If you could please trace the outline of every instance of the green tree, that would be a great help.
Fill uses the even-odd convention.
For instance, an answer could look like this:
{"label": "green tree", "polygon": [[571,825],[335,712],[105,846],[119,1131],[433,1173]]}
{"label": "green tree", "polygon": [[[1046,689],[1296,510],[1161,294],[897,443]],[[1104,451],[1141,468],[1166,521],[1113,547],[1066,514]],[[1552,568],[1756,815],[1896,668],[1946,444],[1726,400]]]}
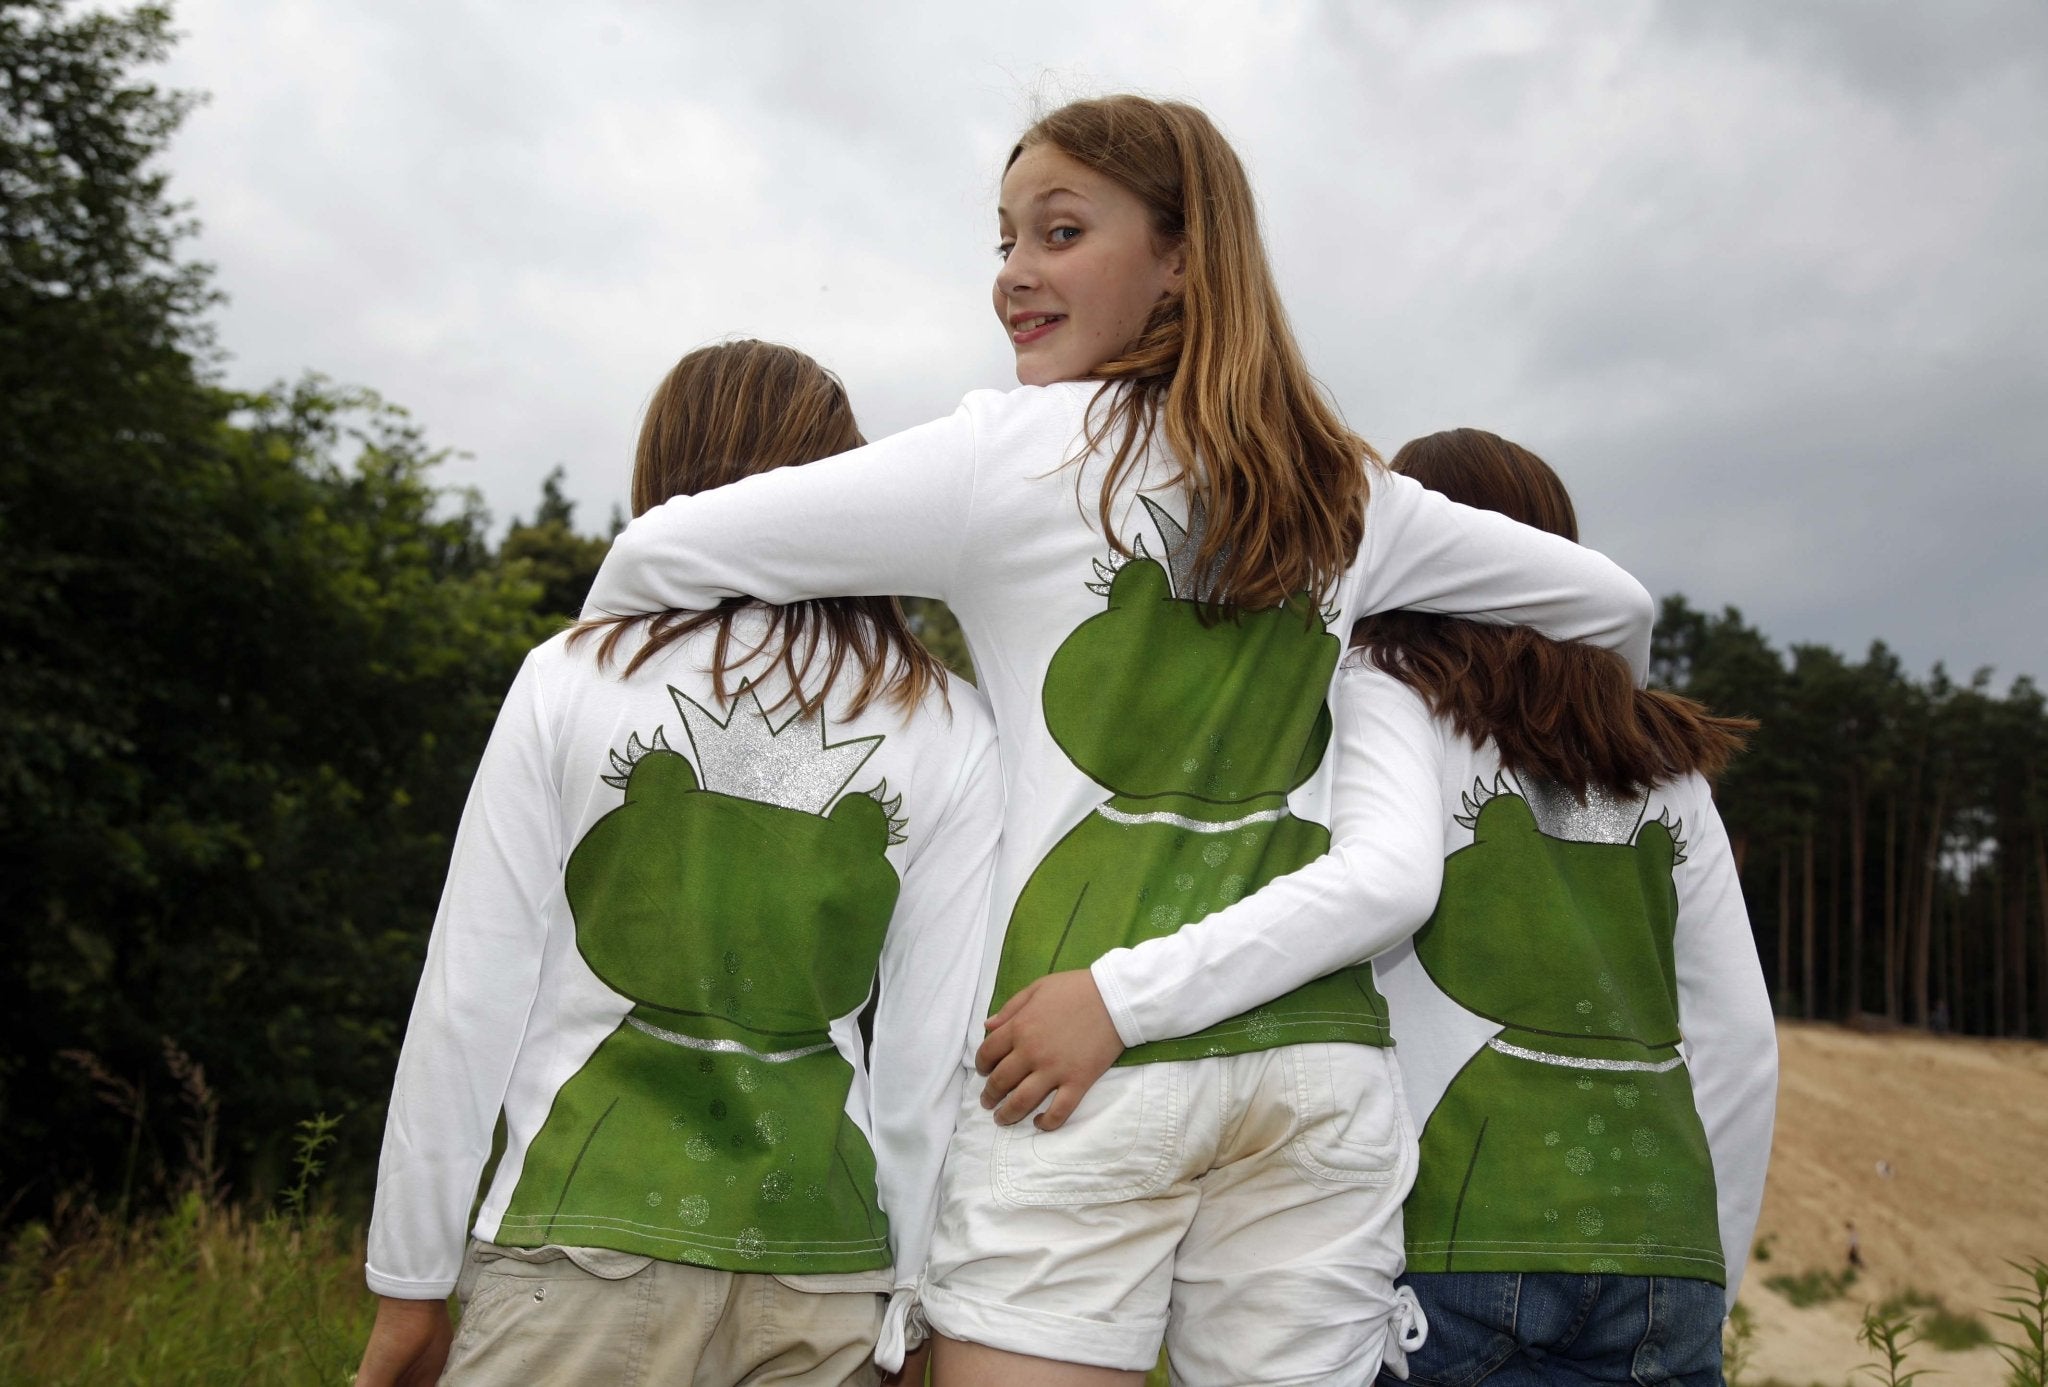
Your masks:
{"label": "green tree", "polygon": [[502,562],[523,566],[523,573],[540,586],[539,610],[566,620],[577,616],[611,541],[582,535],[573,528],[574,504],[562,491],[565,470],[558,466],[544,479],[541,503],[532,522],[514,521],[499,551]]}
{"label": "green tree", "polygon": [[230,1178],[255,1173],[300,1117],[321,1110],[362,1115],[342,1129],[358,1153],[376,1140],[375,1123],[462,798],[496,706],[524,650],[544,632],[523,567],[496,562],[475,502],[450,511],[429,478],[437,455],[398,410],[315,380],[261,397],[231,395],[204,379],[206,271],[177,257],[184,224],[152,162],[190,103],[133,75],[165,52],[168,18],[158,7],[104,15],[31,0],[0,4],[0,183],[0,842],[0,911],[12,941],[0,960],[0,1206],[29,1213],[66,1183],[116,1184],[130,1129],[96,1103],[63,1051],[81,1052],[136,1091],[148,1134],[170,1132],[176,1085],[162,1068],[165,1036],[202,1064],[221,1099],[221,1148]]}

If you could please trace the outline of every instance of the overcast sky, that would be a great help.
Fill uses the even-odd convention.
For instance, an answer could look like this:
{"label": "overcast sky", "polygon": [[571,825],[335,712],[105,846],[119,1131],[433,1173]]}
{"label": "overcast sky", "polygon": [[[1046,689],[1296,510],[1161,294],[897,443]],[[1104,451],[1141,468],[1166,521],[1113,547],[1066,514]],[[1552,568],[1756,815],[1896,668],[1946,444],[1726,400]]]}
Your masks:
{"label": "overcast sky", "polygon": [[947,413],[967,389],[1013,385],[1008,346],[988,304],[999,164],[1036,108],[1124,88],[1198,101],[1236,144],[1252,172],[1280,285],[1311,364],[1355,427],[1388,454],[1409,436],[1459,424],[1489,428],[1536,448],[1574,488],[1586,536],[1659,592],[1739,608],[1777,642],[1820,641],[1854,655],[1881,636],[1909,666],[2048,673],[2048,7],[2039,0],[1747,0],[1120,4],[1018,6],[601,0],[564,4],[388,0],[182,0],[169,82],[212,93],[175,142],[169,167],[206,226],[198,245],[232,299],[219,318],[231,382],[253,386],[314,368],[408,406],[438,444],[461,450],[441,480],[480,488],[499,522],[532,510],[543,475],[560,463],[588,530],[625,499],[637,416],[654,382],[683,351],[731,335],[800,345],[843,376],[870,437]]}

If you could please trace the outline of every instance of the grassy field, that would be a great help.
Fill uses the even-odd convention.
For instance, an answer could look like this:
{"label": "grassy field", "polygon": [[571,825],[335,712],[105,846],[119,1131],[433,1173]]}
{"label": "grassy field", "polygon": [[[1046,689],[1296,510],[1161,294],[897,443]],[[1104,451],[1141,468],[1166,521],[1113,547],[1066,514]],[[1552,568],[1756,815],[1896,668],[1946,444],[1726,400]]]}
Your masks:
{"label": "grassy field", "polygon": [[222,1383],[336,1385],[350,1382],[375,1308],[361,1278],[362,1249],[358,1230],[327,1213],[253,1215],[214,1207],[190,1194],[169,1214],[125,1225],[82,1211],[50,1225],[31,1224],[17,1233],[0,1268],[0,1382],[211,1387]]}
{"label": "grassy field", "polygon": [[[80,1208],[17,1231],[0,1264],[0,1383],[105,1384],[195,1387],[229,1384],[350,1384],[374,1308],[361,1279],[362,1247],[360,1221],[305,1205],[303,1186],[281,1211],[252,1213],[225,1208],[189,1193],[169,1212],[125,1223]],[[1931,1297],[1903,1293],[1870,1308],[1910,1348],[1908,1363],[1949,1336],[1980,1344],[1994,1332],[2033,1366],[2007,1382],[2043,1387],[2040,1372],[2048,1363],[2048,1266],[2008,1267],[2004,1296],[1986,1308],[1990,1321],[1951,1312]],[[1730,1362],[1729,1380],[1741,1387],[1784,1387],[1779,1377],[1743,1371],[1740,1351]],[[1166,1387],[1163,1365],[1148,1377],[1148,1387]]]}

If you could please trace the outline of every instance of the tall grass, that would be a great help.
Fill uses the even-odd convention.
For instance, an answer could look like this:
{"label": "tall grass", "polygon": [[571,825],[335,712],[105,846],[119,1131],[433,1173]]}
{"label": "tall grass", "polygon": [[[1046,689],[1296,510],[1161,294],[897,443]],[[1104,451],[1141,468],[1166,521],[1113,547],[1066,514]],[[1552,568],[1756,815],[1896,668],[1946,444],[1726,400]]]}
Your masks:
{"label": "tall grass", "polygon": [[313,1185],[333,1123],[317,1118],[300,1128],[297,1179],[278,1210],[255,1212],[224,1206],[213,1190],[189,1186],[167,1211],[128,1221],[76,1202],[62,1205],[50,1221],[29,1223],[16,1231],[0,1264],[0,1382],[165,1387],[216,1387],[216,1383],[346,1385],[352,1377],[375,1307],[362,1282],[361,1230],[320,1204]]}

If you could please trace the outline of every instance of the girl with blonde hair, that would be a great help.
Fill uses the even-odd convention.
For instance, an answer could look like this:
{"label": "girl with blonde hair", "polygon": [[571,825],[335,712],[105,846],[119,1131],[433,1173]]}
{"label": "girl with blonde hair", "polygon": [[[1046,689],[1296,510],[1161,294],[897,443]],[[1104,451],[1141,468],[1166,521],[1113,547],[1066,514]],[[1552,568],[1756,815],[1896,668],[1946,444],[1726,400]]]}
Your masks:
{"label": "girl with blonde hair", "polygon": [[[1647,659],[1651,603],[1639,583],[1593,552],[1440,498],[1389,472],[1325,401],[1300,357],[1271,279],[1243,166],[1214,125],[1193,106],[1118,95],[1064,106],[1031,126],[1011,152],[1002,181],[994,301],[1023,389],[969,393],[955,413],[817,465],[662,505],[622,532],[590,596],[592,614],[708,606],[739,593],[782,602],[838,591],[941,597],[958,616],[1002,735],[1006,805],[981,988],[1002,1024],[971,1029],[959,1057],[988,1071],[995,1121],[967,1102],[949,1154],[921,1308],[941,1337],[935,1362],[942,1382],[1138,1383],[1164,1340],[1178,1381],[1217,1384],[1366,1382],[1421,1329],[1398,1294],[1400,1202],[1413,1175],[1414,1139],[1371,973],[1327,952],[1329,920],[1372,908],[1373,883],[1346,881],[1312,908],[1270,909],[1259,889],[1327,850],[1330,680],[1352,622],[1390,606],[1480,614],[1618,648],[1639,669]],[[1186,994],[1225,979],[1254,1003],[1184,1036],[1159,1029]]]}

